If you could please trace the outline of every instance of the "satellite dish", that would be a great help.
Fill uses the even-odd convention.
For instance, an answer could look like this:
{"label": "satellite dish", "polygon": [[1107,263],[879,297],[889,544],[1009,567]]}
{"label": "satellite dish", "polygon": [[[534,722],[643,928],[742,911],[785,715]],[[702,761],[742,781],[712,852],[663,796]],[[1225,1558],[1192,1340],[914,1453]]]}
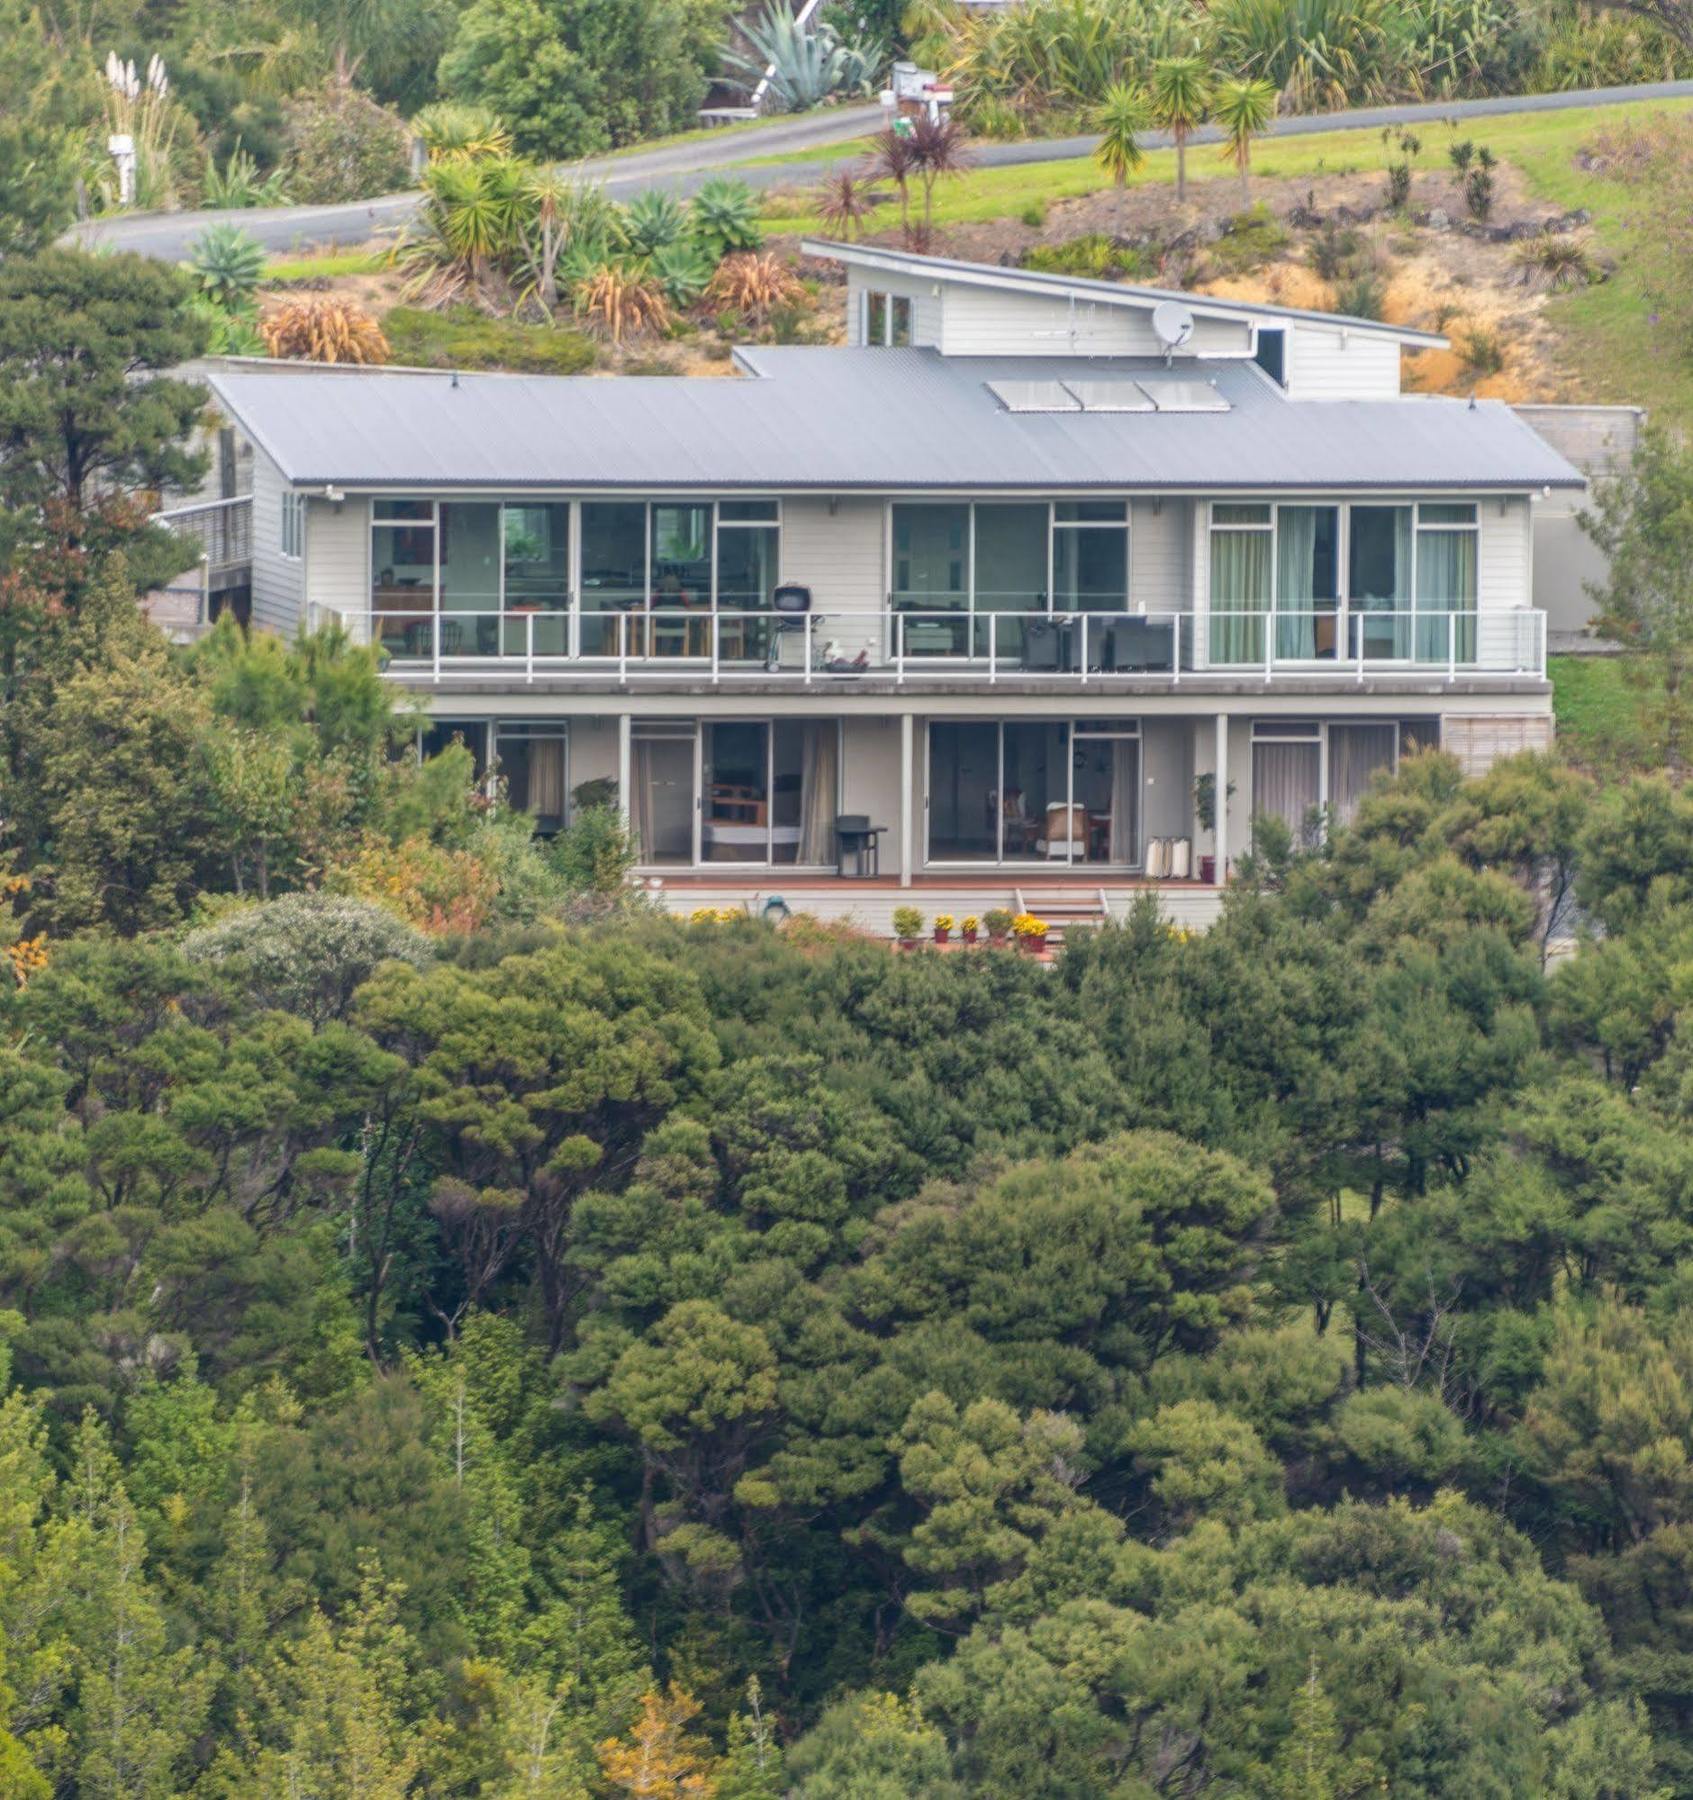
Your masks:
{"label": "satellite dish", "polygon": [[1160,301],[1154,308],[1151,317],[1152,328],[1165,350],[1166,360],[1190,341],[1195,327],[1194,315],[1187,306],[1175,300]]}

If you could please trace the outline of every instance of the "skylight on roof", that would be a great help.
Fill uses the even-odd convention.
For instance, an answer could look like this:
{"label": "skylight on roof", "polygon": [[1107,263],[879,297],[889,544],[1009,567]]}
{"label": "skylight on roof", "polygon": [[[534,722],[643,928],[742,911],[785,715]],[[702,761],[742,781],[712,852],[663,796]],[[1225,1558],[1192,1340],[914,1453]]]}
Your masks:
{"label": "skylight on roof", "polygon": [[1225,412],[1230,410],[1230,403],[1212,383],[1191,380],[1143,378],[1139,383],[1159,413]]}
{"label": "skylight on roof", "polygon": [[987,388],[1007,411],[1015,413],[1043,413],[1076,412],[1082,410],[1082,403],[1062,383],[1055,381],[1001,381],[985,383]]}

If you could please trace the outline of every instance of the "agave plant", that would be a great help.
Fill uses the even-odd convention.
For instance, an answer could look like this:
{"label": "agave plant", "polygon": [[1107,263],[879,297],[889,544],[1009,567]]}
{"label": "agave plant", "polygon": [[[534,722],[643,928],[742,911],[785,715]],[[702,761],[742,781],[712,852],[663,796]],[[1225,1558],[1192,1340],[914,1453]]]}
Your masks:
{"label": "agave plant", "polygon": [[662,246],[647,259],[647,267],[653,280],[658,284],[670,306],[681,309],[694,305],[705,292],[713,277],[713,266],[701,248],[691,240],[685,238]]}
{"label": "agave plant", "polygon": [[650,256],[684,238],[688,234],[689,223],[687,210],[673,193],[662,189],[647,189],[632,199],[624,210],[624,222],[630,247],[639,255]]}
{"label": "agave plant", "polygon": [[691,235],[715,264],[728,254],[758,249],[763,241],[758,198],[746,183],[721,176],[705,182],[691,200],[689,210]]}
{"label": "agave plant", "polygon": [[511,133],[491,109],[478,103],[441,101],[422,108],[411,120],[411,131],[422,141],[431,161],[474,159],[489,156],[510,156],[513,143]]}
{"label": "agave plant", "polygon": [[264,248],[241,226],[226,222],[210,224],[191,245],[188,262],[202,292],[215,305],[230,313],[249,311],[266,261]]}
{"label": "agave plant", "polygon": [[802,26],[787,0],[770,0],[762,17],[742,23],[742,32],[752,52],[726,51],[724,61],[739,72],[728,79],[751,94],[769,77],[764,99],[771,110],[804,111],[838,94],[869,94],[886,60],[885,49],[872,41],[843,39],[828,23]]}

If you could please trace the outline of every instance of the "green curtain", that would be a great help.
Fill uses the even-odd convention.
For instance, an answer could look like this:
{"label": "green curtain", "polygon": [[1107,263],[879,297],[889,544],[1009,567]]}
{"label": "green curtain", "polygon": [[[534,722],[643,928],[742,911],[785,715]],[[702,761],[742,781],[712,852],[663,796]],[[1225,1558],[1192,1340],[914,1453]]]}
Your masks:
{"label": "green curtain", "polygon": [[1215,664],[1262,663],[1265,652],[1265,627],[1271,604],[1273,537],[1268,530],[1213,530],[1210,541],[1211,573],[1210,663]]}
{"label": "green curtain", "polygon": [[1314,659],[1316,652],[1316,623],[1314,615],[1316,576],[1317,509],[1303,506],[1281,506],[1277,518],[1277,655],[1288,659]]}
{"label": "green curtain", "polygon": [[1418,539],[1417,650],[1418,661],[1445,662],[1448,656],[1448,623],[1444,614],[1462,614],[1452,628],[1457,661],[1472,662],[1475,654],[1476,558],[1476,532],[1470,531],[1423,530]]}

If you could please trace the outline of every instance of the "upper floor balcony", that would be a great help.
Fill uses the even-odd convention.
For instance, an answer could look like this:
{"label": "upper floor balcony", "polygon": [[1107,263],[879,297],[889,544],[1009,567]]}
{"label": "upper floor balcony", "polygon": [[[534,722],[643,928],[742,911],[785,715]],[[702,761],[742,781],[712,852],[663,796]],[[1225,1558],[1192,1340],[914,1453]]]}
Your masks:
{"label": "upper floor balcony", "polygon": [[1494,612],[1372,605],[1188,612],[997,610],[976,613],[924,606],[896,594],[886,610],[782,614],[768,607],[707,610],[657,604],[600,612],[532,603],[426,610],[388,606],[344,623],[384,647],[390,676],[416,684],[577,679],[632,685],[851,687],[862,685],[1061,686],[1112,688],[1228,682],[1345,684],[1402,677],[1450,683],[1546,677],[1545,615],[1531,608]]}

